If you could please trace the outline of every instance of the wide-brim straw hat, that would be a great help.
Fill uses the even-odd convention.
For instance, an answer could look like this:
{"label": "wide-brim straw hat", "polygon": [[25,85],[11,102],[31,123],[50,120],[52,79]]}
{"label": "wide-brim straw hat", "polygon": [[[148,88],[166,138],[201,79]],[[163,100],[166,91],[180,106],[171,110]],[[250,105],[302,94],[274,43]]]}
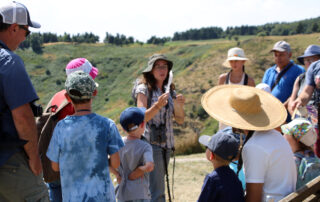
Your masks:
{"label": "wide-brim straw hat", "polygon": [[201,103],[206,112],[215,119],[225,124],[238,129],[261,131],[270,130],[276,128],[284,123],[287,117],[287,111],[281,102],[271,94],[259,89],[253,87],[241,85],[220,85],[210,89],[202,96]]}
{"label": "wide-brim straw hat", "polygon": [[249,59],[247,58],[246,58],[245,54],[243,50],[243,49],[236,47],[229,49],[228,52],[227,58],[222,65],[226,67],[231,68],[231,66],[229,62],[231,60],[241,60],[246,61]]}
{"label": "wide-brim straw hat", "polygon": [[142,73],[144,73],[151,72],[153,68],[154,64],[157,60],[163,60],[167,62],[168,66],[168,71],[169,73],[172,68],[173,64],[173,62],[168,59],[167,58],[165,55],[161,54],[155,54],[153,55],[149,58],[148,65]]}

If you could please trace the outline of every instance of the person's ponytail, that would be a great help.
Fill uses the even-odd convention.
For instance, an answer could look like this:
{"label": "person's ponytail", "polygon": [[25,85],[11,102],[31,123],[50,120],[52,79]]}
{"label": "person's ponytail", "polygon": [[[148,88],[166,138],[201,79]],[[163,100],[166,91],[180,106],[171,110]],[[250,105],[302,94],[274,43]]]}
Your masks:
{"label": "person's ponytail", "polygon": [[239,154],[240,152],[240,154],[237,167],[237,174],[239,177],[239,173],[243,166],[242,152],[243,148],[246,143],[253,135],[255,131],[249,131],[243,144],[241,147]]}

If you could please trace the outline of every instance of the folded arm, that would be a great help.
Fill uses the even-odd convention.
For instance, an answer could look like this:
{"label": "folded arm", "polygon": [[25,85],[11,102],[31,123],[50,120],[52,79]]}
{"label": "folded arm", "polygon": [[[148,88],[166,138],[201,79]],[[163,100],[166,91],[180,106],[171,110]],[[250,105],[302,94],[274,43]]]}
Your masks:
{"label": "folded arm", "polygon": [[129,180],[133,180],[137,179],[141,177],[143,177],[144,173],[151,172],[154,168],[154,163],[152,162],[147,162],[145,165],[137,167],[133,172],[132,171],[128,177]]}

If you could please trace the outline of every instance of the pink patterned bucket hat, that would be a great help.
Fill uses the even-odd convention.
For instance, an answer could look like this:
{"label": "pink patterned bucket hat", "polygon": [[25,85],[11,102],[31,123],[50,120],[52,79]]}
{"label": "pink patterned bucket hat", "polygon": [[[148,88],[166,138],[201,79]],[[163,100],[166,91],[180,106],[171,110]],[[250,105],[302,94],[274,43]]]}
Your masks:
{"label": "pink patterned bucket hat", "polygon": [[98,69],[91,64],[86,58],[76,58],[69,62],[66,67],[66,72],[67,76],[73,72],[81,70],[86,73],[90,75],[94,80],[97,75],[98,75]]}

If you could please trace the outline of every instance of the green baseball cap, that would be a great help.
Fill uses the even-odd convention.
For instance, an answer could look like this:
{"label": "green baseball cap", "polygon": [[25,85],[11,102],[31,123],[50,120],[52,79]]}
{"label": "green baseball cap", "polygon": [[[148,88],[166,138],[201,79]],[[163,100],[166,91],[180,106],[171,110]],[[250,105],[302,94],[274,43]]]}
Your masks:
{"label": "green baseball cap", "polygon": [[172,61],[168,60],[166,56],[162,54],[155,54],[150,57],[149,58],[148,65],[144,71],[141,73],[144,73],[151,72],[155,62],[158,60],[163,60],[167,62],[168,64],[168,71],[170,71],[172,69],[173,63]]}
{"label": "green baseball cap", "polygon": [[[68,76],[65,83],[66,90],[68,94],[71,98],[77,99],[79,100],[90,99],[93,97],[93,93],[96,89],[96,84],[90,75],[82,71],[76,71],[72,73],[68,75]],[[80,94],[75,95],[69,92],[72,90],[75,90],[79,92]]]}

